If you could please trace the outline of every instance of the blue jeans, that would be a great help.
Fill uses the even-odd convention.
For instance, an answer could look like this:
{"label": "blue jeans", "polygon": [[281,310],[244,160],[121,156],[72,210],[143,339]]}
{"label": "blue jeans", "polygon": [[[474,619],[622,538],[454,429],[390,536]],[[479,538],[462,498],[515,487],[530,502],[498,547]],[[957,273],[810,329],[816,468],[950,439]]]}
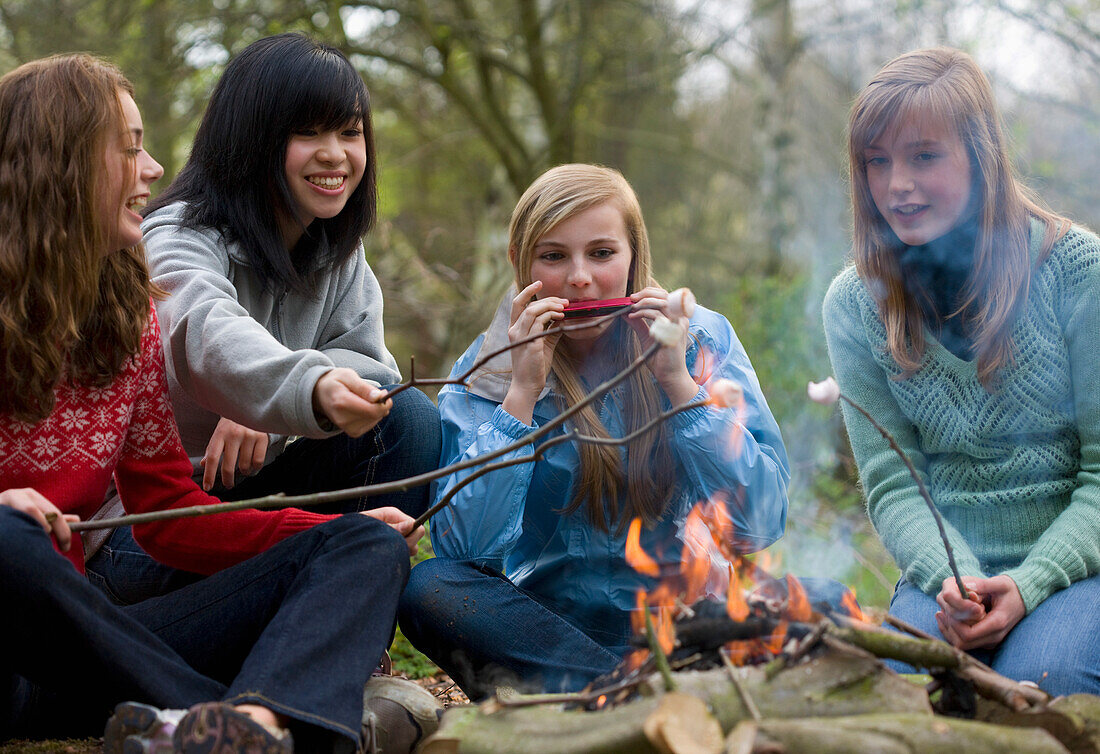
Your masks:
{"label": "blue jeans", "polygon": [[[216,485],[211,494],[223,500],[243,500],[281,492],[292,496],[393,481],[435,469],[439,462],[441,439],[438,409],[424,393],[412,388],[396,396],[390,414],[358,439],[342,434],[323,439],[300,438],[287,446],[286,450],[254,476],[241,478],[231,490]],[[89,580],[105,592],[116,604],[127,605],[177,589],[202,577],[161,565],[140,548],[127,527],[115,530],[110,538],[85,565]],[[415,518],[426,510],[430,499],[428,484],[383,495],[314,506],[309,509],[324,513],[345,513],[393,505]]]}
{"label": "blue jeans", "polygon": [[[1033,681],[1050,694],[1100,693],[1100,576],[1093,576],[1052,594],[1016,625],[999,645],[991,649],[974,650],[970,653],[1003,675],[1013,679]],[[935,599],[908,582],[901,581],[894,592],[889,613],[941,639],[934,616],[939,609]],[[914,672],[912,666],[891,661],[891,666],[900,672]]]}
{"label": "blue jeans", "polygon": [[437,557],[414,566],[399,606],[399,624],[408,639],[449,674],[472,700],[490,695],[497,685],[515,685],[526,690],[554,692],[579,690],[596,677],[611,671],[619,664],[629,635],[628,615],[624,614],[622,626],[609,626],[606,634],[591,636],[550,607],[536,595],[518,587],[495,570],[469,562]]}
{"label": "blue jeans", "polygon": [[301,751],[316,751],[357,745],[361,726],[363,685],[377,665],[393,630],[398,598],[408,576],[408,553],[403,539],[391,527],[364,516],[344,516],[288,538],[251,559],[165,595],[119,608],[59,556],[39,525],[22,513],[0,506],[0,599],[7,616],[0,624],[0,693],[8,693],[0,708],[0,738],[99,734],[114,704],[129,699],[172,709],[212,700],[262,705],[287,716]]}

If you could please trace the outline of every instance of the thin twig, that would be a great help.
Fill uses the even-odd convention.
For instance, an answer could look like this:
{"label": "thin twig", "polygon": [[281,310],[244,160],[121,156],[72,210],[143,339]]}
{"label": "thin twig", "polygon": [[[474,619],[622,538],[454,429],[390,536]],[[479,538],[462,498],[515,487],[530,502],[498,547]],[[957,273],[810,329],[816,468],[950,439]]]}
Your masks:
{"label": "thin twig", "polygon": [[727,670],[731,681],[737,691],[740,698],[744,706],[754,721],[758,722],[763,718],[753,699],[739,677],[738,669],[733,663],[724,648],[719,648],[719,654]]}
{"label": "thin twig", "polygon": [[799,661],[815,646],[820,642],[828,627],[827,621],[820,621],[815,627],[813,631],[801,640],[787,657],[785,662],[789,666],[795,664]]}
{"label": "thin twig", "polygon": [[922,639],[935,639],[934,636],[916,627],[889,613],[884,617],[884,622],[888,623],[901,631]]}
{"label": "thin twig", "polygon": [[858,403],[841,392],[838,396],[863,415],[880,433],[897,455],[901,458],[915,482],[919,492],[933,516],[938,528],[940,536],[945,548],[950,568],[957,586],[963,599],[969,599],[969,594],[962,581],[955,559],[953,549],[948,538],[941,514],[936,507],[927,489],[907,453],[903,450],[889,431],[884,427],[866,410]]}
{"label": "thin twig", "polygon": [[501,707],[524,707],[551,704],[568,704],[573,703],[585,705],[598,701],[601,696],[609,696],[625,690],[635,688],[643,683],[649,673],[640,672],[647,666],[643,665],[638,671],[608,686],[596,689],[572,693],[552,694],[544,694],[529,696],[524,696],[517,699],[506,699],[496,698],[495,702]]}

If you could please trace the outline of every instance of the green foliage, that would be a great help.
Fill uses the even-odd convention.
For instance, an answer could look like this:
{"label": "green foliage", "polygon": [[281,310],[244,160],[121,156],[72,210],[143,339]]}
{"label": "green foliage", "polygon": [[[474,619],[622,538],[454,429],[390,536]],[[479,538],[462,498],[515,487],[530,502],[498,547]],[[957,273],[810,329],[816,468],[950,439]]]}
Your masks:
{"label": "green foliage", "polygon": [[803,275],[782,274],[766,277],[748,274],[725,280],[726,292],[718,300],[718,308],[731,321],[753,365],[772,411],[782,428],[790,425],[810,407],[805,394],[807,380],[831,372],[824,346],[818,305],[811,303],[809,279]]}

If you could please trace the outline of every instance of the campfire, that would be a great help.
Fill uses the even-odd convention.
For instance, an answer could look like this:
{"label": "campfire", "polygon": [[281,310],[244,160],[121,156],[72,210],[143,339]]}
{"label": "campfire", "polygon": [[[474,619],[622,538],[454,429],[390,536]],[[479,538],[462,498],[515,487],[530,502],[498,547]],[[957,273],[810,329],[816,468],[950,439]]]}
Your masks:
{"label": "campfire", "polygon": [[[419,749],[427,754],[446,752],[625,752],[765,754],[837,752],[1065,752],[1100,754],[1100,697],[1082,695],[1052,699],[1038,688],[1002,677],[967,654],[886,616],[894,630],[869,622],[849,591],[839,604],[813,603],[797,577],[774,577],[767,553],[751,556],[740,553],[727,500],[718,497],[697,504],[685,521],[680,562],[670,568],[662,553],[648,553],[641,544],[642,521],[634,520],[628,531],[625,558],[652,586],[637,591],[632,650],[616,670],[575,694],[525,696],[511,693],[474,707],[448,709],[440,730]],[[905,679],[886,667],[881,659],[897,659],[926,670],[929,675]]]}
{"label": "campfire", "polygon": [[730,545],[737,540],[725,501],[719,498],[696,505],[686,518],[684,549],[676,572],[662,574],[657,560],[649,555],[640,544],[641,519],[634,519],[628,530],[625,559],[638,573],[658,581],[654,589],[637,591],[637,608],[631,616],[635,648],[611,675],[593,681],[581,706],[592,711],[633,699],[651,673],[661,672],[667,691],[676,688],[670,672],[701,671],[715,668],[762,665],[775,669],[805,655],[820,642],[826,620],[863,621],[864,617],[851,592],[846,592],[842,606],[811,605],[809,596],[797,578],[789,574],[781,579],[771,576],[769,553],[760,553],[757,558],[741,555]]}

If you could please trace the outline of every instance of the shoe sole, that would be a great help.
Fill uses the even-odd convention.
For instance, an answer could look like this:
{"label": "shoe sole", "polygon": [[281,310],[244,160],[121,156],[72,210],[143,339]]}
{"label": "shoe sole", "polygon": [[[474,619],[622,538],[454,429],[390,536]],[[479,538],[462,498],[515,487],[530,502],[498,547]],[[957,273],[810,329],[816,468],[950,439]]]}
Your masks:
{"label": "shoe sole", "polygon": [[293,754],[293,743],[288,733],[281,740],[249,716],[221,703],[209,703],[194,706],[181,721],[174,734],[174,744],[179,754],[235,754],[242,751],[251,754]]}
{"label": "shoe sole", "polygon": [[105,728],[103,750],[104,754],[145,754],[145,747],[143,743],[130,737],[145,735],[158,720],[159,710],[154,707],[134,702],[124,702],[117,705]]}

